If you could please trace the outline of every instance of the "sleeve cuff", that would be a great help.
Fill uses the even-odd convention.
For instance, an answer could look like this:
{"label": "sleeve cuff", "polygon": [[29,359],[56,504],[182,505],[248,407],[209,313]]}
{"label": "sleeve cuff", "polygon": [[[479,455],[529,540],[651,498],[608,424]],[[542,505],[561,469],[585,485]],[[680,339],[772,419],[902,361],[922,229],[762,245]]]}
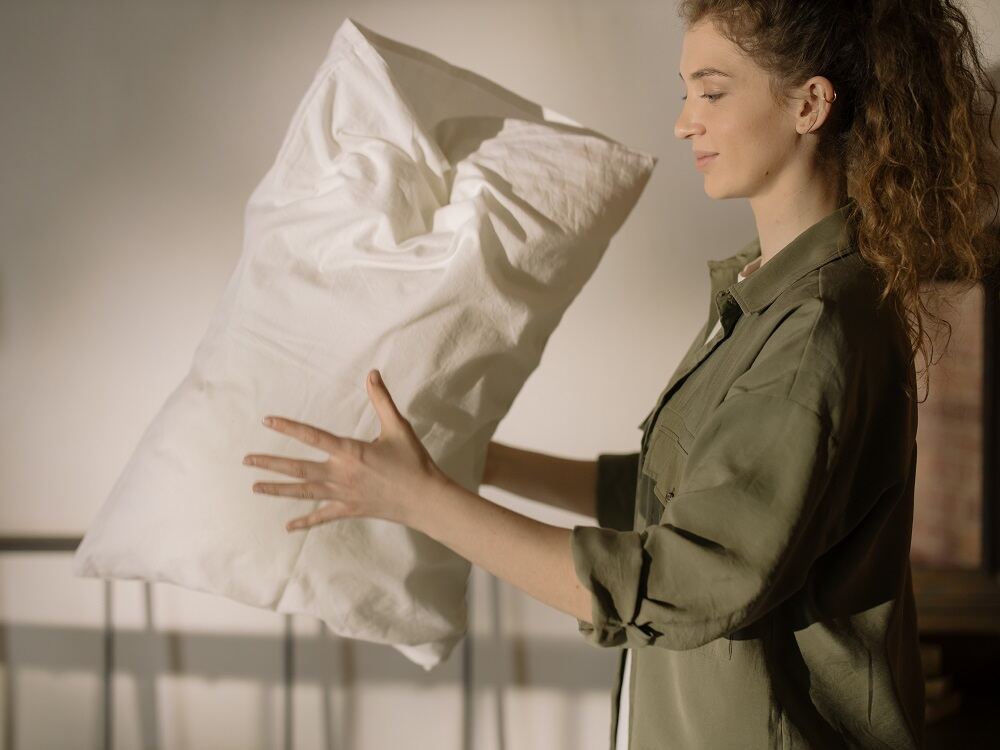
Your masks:
{"label": "sleeve cuff", "polygon": [[638,532],[577,525],[571,530],[570,543],[574,569],[579,580],[591,593],[592,622],[588,623],[577,618],[579,631],[587,642],[600,647],[635,647],[647,645],[651,639],[644,630],[634,624],[647,557],[644,551],[642,535]]}

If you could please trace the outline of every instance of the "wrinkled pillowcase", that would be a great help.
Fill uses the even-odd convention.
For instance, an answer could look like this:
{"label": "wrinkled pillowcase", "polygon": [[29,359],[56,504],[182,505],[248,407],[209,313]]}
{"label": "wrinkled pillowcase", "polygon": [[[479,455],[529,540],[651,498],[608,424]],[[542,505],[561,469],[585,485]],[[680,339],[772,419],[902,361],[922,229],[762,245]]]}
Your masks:
{"label": "wrinkled pillowcase", "polygon": [[75,553],[74,572],[79,576],[167,582],[279,612],[313,614],[338,635],[391,645],[426,670],[445,660],[465,632],[468,561],[422,533],[381,519],[343,519],[288,534],[283,524],[322,504],[251,493],[253,480],[289,481],[289,477],[242,466],[242,456],[252,451],[321,461],[327,454],[260,425],[263,414],[283,415],[358,440],[373,440],[380,430],[362,381],[369,368],[379,368],[394,399],[442,470],[466,489],[478,490],[489,439],[540,358],[548,338],[642,193],[656,161],[426,52],[389,40],[349,18],[342,23],[294,116],[272,167],[251,195],[245,211],[243,251],[185,377],[155,415]]}

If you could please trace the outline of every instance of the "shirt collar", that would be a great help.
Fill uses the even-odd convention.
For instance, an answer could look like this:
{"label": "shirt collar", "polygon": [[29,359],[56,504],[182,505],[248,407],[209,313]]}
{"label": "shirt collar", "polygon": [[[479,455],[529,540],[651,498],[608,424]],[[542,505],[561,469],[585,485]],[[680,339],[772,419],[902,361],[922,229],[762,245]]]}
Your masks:
{"label": "shirt collar", "polygon": [[748,263],[761,256],[759,236],[754,238],[735,254],[724,259],[707,261],[712,291],[716,304],[721,307],[727,296],[731,296],[738,304],[742,313],[758,312],[773,302],[778,296],[795,282],[813,270],[831,261],[856,251],[849,234],[849,218],[854,199],[849,199],[847,203],[808,228],[783,248],[765,264],[757,268],[742,282],[737,283],[737,275]]}

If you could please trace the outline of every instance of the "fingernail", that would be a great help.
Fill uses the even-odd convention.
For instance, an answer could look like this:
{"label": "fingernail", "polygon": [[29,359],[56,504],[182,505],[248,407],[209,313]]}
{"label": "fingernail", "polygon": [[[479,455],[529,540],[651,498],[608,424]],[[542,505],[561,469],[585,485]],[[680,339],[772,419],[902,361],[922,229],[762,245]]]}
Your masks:
{"label": "fingernail", "polygon": [[268,426],[272,425],[273,421],[271,417],[264,417],[263,420],[263,424],[267,425]]}
{"label": "fingernail", "polygon": [[369,376],[370,381],[373,385],[378,383],[378,375],[377,371],[372,371]]}

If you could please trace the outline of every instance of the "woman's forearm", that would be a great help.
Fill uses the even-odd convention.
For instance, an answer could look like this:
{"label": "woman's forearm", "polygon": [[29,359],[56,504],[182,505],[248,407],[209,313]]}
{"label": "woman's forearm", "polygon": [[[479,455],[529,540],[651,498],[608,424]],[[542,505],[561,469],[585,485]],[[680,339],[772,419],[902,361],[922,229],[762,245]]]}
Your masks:
{"label": "woman's forearm", "polygon": [[493,441],[489,445],[482,483],[500,488],[520,496],[594,518],[596,514],[596,461],[564,458],[522,449]]}
{"label": "woman's forearm", "polygon": [[592,622],[592,594],[581,582],[575,570],[571,541],[572,529],[547,524],[517,513],[465,489],[448,479],[425,485],[426,491],[417,495],[420,502],[408,504],[408,514],[399,519],[402,523],[431,537],[471,562],[540,601],[588,623]]}

